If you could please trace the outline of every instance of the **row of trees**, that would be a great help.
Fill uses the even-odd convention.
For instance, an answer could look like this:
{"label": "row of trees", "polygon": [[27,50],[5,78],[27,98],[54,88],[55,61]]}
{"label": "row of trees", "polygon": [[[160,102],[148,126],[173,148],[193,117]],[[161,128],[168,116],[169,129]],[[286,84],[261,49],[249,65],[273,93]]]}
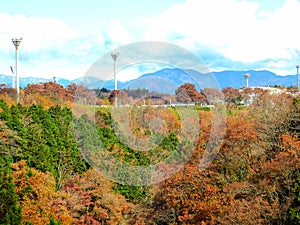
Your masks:
{"label": "row of trees", "polygon": [[[268,91],[260,88],[245,88],[241,89],[229,87],[220,90],[213,88],[204,88],[199,93],[194,84],[186,83],[178,87],[175,91],[174,95],[152,92],[146,89],[128,89],[113,91],[108,90],[104,88],[100,90],[90,90],[83,86],[72,83],[65,88],[59,84],[52,82],[43,83],[29,85],[23,90],[21,90],[21,102],[23,105],[40,104],[46,106],[48,108],[57,104],[64,105],[71,107],[73,102],[81,102],[85,104],[100,105],[114,105],[115,99],[117,99],[119,105],[151,105],[172,104],[173,102],[207,104],[212,104],[216,101],[220,100],[225,102],[227,107],[246,105],[255,98]],[[0,88],[0,96],[10,105],[16,103],[16,90],[2,85]],[[294,88],[289,88],[284,91],[295,97],[298,97],[298,92]],[[283,88],[279,88],[277,89],[283,92]]]}
{"label": "row of trees", "polygon": [[[21,90],[20,103],[24,105],[40,104],[47,108],[57,105],[57,104],[64,105],[71,107],[73,101],[77,99],[74,98],[79,98],[84,99],[85,103],[98,104],[103,104],[103,101],[102,101],[96,97],[96,92],[85,87],[81,85],[78,85],[73,83],[69,85],[65,88],[61,85],[57,83],[53,82],[48,82],[44,83],[34,84],[29,85],[23,90]],[[15,89],[4,86],[0,88],[0,94],[1,98],[5,100],[9,105],[16,104],[17,97],[17,93]]]}

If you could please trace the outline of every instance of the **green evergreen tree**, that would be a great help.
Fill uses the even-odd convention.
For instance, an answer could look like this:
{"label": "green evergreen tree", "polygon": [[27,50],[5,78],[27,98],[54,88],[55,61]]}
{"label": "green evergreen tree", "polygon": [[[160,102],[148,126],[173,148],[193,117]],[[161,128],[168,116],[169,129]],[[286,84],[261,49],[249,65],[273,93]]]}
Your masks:
{"label": "green evergreen tree", "polygon": [[80,149],[78,148],[72,127],[72,111],[68,108],[63,108],[58,105],[47,110],[40,105],[33,105],[26,107],[19,104],[9,108],[4,102],[0,101],[0,106],[2,110],[0,114],[0,119],[5,121],[5,125],[12,131],[16,133],[19,138],[15,140],[17,146],[19,146],[22,151],[22,155],[13,155],[13,162],[23,159],[26,160],[28,166],[35,168],[43,172],[49,171],[52,172],[56,179],[58,186],[59,187],[63,178],[74,173],[81,173],[87,170],[87,164],[81,155]]}
{"label": "green evergreen tree", "polygon": [[294,185],[294,188],[295,196],[291,205],[289,209],[289,224],[300,224],[300,172],[298,176],[298,177]]}
{"label": "green evergreen tree", "polygon": [[2,158],[0,158],[0,210],[0,224],[7,225],[17,225],[22,223],[21,206],[18,206],[18,195],[16,194],[14,182],[13,183],[12,177],[10,173],[10,169],[7,165],[7,161]]}

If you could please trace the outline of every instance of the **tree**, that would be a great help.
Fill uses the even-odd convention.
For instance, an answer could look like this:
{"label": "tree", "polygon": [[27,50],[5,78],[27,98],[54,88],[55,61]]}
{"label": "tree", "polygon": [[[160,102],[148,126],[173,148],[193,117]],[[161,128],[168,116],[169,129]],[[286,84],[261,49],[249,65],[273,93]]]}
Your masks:
{"label": "tree", "polygon": [[40,105],[32,105],[29,107],[25,107],[21,105],[14,105],[9,108],[4,105],[3,110],[0,115],[2,119],[6,121],[6,126],[14,132],[16,137],[15,141],[15,145],[22,149],[22,155],[15,149],[16,153],[12,156],[15,161],[22,159],[26,160],[28,165],[43,172],[47,171],[52,172],[56,179],[58,188],[61,186],[63,178],[68,175],[75,173],[80,173],[86,170],[87,166],[81,155],[80,149],[78,147],[70,125],[72,122],[72,111],[68,108],[63,108],[58,105],[47,110]]}
{"label": "tree", "polygon": [[214,213],[219,211],[222,204],[222,199],[219,194],[220,189],[210,183],[210,178],[208,178],[214,174],[209,174],[209,172],[201,173],[197,164],[195,163],[189,163],[185,168],[159,185],[155,187],[155,194],[152,198],[150,205],[151,210],[143,222],[147,224],[214,224],[215,218]]}
{"label": "tree", "polygon": [[85,104],[96,104],[98,99],[97,100],[96,91],[94,90],[90,90],[86,87],[85,86],[73,83],[69,85],[68,84],[67,89],[72,97],[75,98],[75,101],[82,102]]}
{"label": "tree", "polygon": [[149,90],[144,88],[143,89],[139,88],[135,89],[129,89],[129,86],[128,89],[124,89],[124,90],[127,94],[129,97],[133,97],[135,99],[139,98],[143,98],[147,96],[148,94],[149,96]]}
{"label": "tree", "polygon": [[88,170],[83,174],[74,176],[67,181],[63,189],[60,191],[67,198],[61,199],[66,205],[72,217],[76,219],[76,224],[125,224],[126,218],[130,216],[132,204],[128,203],[122,195],[116,194],[112,191],[113,183],[104,178],[94,170]]}
{"label": "tree", "polygon": [[198,92],[197,92],[196,88],[194,84],[186,83],[177,88],[175,91],[176,99],[179,102],[183,102],[187,103],[192,102],[204,102],[206,97]]}
{"label": "tree", "polygon": [[295,183],[294,184],[294,188],[293,190],[295,194],[294,198],[290,207],[289,208],[289,215],[288,220],[290,224],[295,224],[295,225],[300,223],[300,176],[298,173],[298,177]]}
{"label": "tree", "polygon": [[9,165],[6,165],[10,163],[0,157],[0,224],[14,225],[18,225],[22,223],[22,208],[18,203],[18,196],[15,189],[15,185],[11,174],[11,169]]}
{"label": "tree", "polygon": [[113,90],[110,95],[108,99],[109,101],[112,105],[115,104],[116,100],[118,105],[124,105],[129,103],[129,101],[128,96],[126,92],[122,90]]}
{"label": "tree", "polygon": [[300,98],[294,98],[293,101],[293,109],[290,114],[290,121],[289,132],[290,132],[300,137]]}
{"label": "tree", "polygon": [[16,104],[17,96],[17,90],[13,88],[10,88],[5,85],[0,88],[0,98],[4,99],[8,105]]}
{"label": "tree", "polygon": [[66,207],[61,203],[55,202],[60,196],[56,191],[56,185],[54,177],[49,172],[43,173],[31,168],[27,168],[26,164],[27,163],[23,160],[12,164],[12,174],[13,180],[15,184],[17,194],[19,198],[19,203],[22,208],[22,212],[23,224],[48,224],[52,220],[61,221],[62,225],[72,224],[74,221],[68,212]]}
{"label": "tree", "polygon": [[241,105],[243,99],[242,95],[239,90],[240,89],[229,87],[227,87],[222,90],[222,91],[224,95],[224,99],[226,103],[226,106],[229,107],[233,106],[237,106]]}
{"label": "tree", "polygon": [[25,96],[35,94],[39,94],[43,96],[47,96],[53,98],[54,101],[63,100],[67,100],[72,101],[73,99],[73,97],[68,89],[62,88],[64,87],[59,84],[54,82],[44,82],[46,83],[34,84],[29,85],[24,89]]}
{"label": "tree", "polygon": [[252,121],[243,112],[233,116],[228,116],[226,124],[227,128],[223,143],[216,160],[216,164],[217,172],[220,173],[219,177],[225,182],[244,181],[248,179],[250,174],[253,173],[253,166],[254,160],[260,153],[257,148],[256,144],[258,140],[257,136],[257,132]]}
{"label": "tree", "polygon": [[201,95],[204,96],[205,96],[205,98],[209,104],[223,103],[222,102],[224,101],[223,92],[216,88],[203,88],[201,91]]}
{"label": "tree", "polygon": [[290,95],[282,94],[273,94],[266,92],[261,92],[260,96],[249,106],[250,112],[252,112],[252,117],[256,119],[254,119],[254,123],[258,132],[259,144],[268,152],[270,157],[273,158],[274,154],[280,150],[280,142],[279,137],[284,134],[288,132],[290,126],[290,122],[291,114],[294,109],[293,100]]}

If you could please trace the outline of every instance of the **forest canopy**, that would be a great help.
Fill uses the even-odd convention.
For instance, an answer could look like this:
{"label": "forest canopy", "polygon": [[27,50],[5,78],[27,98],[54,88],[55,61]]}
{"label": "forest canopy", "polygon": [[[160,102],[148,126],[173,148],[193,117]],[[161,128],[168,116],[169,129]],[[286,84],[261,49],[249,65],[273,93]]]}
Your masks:
{"label": "forest canopy", "polygon": [[[0,92],[0,224],[137,224],[286,224],[300,224],[300,160],[300,99],[296,91],[286,90],[276,94],[260,89],[242,89],[226,88],[222,90],[226,112],[226,132],[218,154],[205,170],[199,170],[199,162],[210,139],[213,116],[214,104],[206,95],[216,96],[220,94],[220,90],[203,90],[198,92],[192,84],[185,84],[179,87],[173,96],[160,94],[158,98],[145,98],[150,95],[148,90],[123,90],[118,93],[108,91],[92,90],[73,84],[65,88],[53,82],[31,85],[21,91],[20,103],[16,103],[16,94],[13,89],[2,88]],[[176,160],[184,151],[180,132],[182,121],[175,106],[163,107],[170,102],[163,99],[187,103],[196,103],[192,106],[184,105],[179,107],[194,107],[199,119],[196,125],[200,127],[195,147],[187,163],[171,177],[156,184],[145,186],[133,186],[108,180],[91,165],[84,154],[84,149],[91,149],[97,153],[100,141],[107,155],[129,165],[151,165],[166,159],[173,154]],[[136,103],[130,110],[130,123],[126,128],[135,144],[129,146],[116,131],[117,122],[125,118],[120,113],[118,118],[113,108],[115,98],[119,93],[125,104]],[[157,144],[149,151],[136,151],[135,147],[143,150],[145,141],[151,138]],[[87,122],[90,115],[79,112],[85,112],[87,106],[93,108],[93,133]],[[79,93],[85,105],[79,105],[75,116],[73,102]],[[158,117],[165,123],[152,124],[149,122]],[[174,169],[177,164],[166,164],[165,169]],[[162,107],[150,107],[155,103]],[[156,129],[161,132],[153,132],[154,124]]]}

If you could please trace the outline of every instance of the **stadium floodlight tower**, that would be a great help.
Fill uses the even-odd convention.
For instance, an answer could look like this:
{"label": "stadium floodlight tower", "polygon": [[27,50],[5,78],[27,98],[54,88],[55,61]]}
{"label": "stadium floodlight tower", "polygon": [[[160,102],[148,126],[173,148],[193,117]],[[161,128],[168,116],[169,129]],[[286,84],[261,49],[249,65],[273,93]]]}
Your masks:
{"label": "stadium floodlight tower", "polygon": [[12,66],[10,66],[10,67],[12,74],[12,87],[14,90],[15,86],[15,76],[14,71]]}
{"label": "stadium floodlight tower", "polygon": [[117,90],[117,86],[116,71],[116,61],[119,55],[119,52],[114,52],[112,53],[111,54],[111,55],[114,61],[114,90]]}
{"label": "stadium floodlight tower", "polygon": [[20,93],[19,84],[18,67],[18,63],[19,57],[18,52],[19,46],[22,40],[22,36],[21,38],[13,38],[12,41],[15,47],[15,74],[16,80],[17,96],[19,102],[19,95]]}
{"label": "stadium floodlight tower", "polygon": [[296,65],[297,73],[297,88],[299,91],[299,65]]}
{"label": "stadium floodlight tower", "polygon": [[251,74],[247,73],[245,75],[244,73],[245,83],[246,81],[246,86],[244,87],[248,88],[249,84],[248,86],[248,81],[250,77],[250,75]]}

